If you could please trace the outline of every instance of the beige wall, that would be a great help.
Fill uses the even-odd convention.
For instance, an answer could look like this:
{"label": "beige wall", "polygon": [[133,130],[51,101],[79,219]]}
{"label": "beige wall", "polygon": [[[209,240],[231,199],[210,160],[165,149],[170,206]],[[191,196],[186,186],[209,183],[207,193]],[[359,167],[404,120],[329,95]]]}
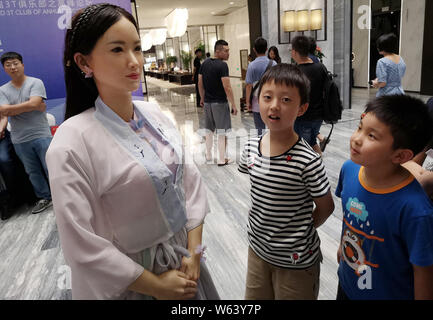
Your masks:
{"label": "beige wall", "polygon": [[249,50],[250,46],[249,27],[249,23],[248,8],[244,7],[226,16],[226,19],[224,23],[224,35],[221,37],[229,43],[230,52],[230,56],[227,62],[229,67],[229,72],[230,76],[237,77],[241,77],[240,54],[240,50],[245,49]]}
{"label": "beige wall", "polygon": [[355,55],[355,59],[351,67],[354,69],[354,86],[359,87],[368,87],[369,75],[369,30],[367,29],[360,28],[358,23],[361,18],[361,14],[358,13],[358,8],[363,5],[369,5],[369,0],[354,0],[353,9],[353,19],[352,50]]}
{"label": "beige wall", "polygon": [[421,89],[421,72],[422,64],[423,44],[426,0],[402,0],[403,2],[402,14],[401,51],[401,55],[405,61],[407,68],[406,74],[403,80],[403,88],[408,91],[414,91],[419,92]]}

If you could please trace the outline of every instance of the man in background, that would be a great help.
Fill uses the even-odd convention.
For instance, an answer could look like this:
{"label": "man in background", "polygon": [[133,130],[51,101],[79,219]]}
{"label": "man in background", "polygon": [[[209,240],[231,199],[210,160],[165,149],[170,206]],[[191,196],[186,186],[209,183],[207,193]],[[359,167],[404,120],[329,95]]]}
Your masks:
{"label": "man in background", "polygon": [[198,84],[198,78],[199,72],[201,65],[201,61],[203,53],[201,49],[199,48],[195,50],[195,54],[196,56],[194,60],[194,68],[193,73],[194,81],[196,92],[196,101],[197,107],[201,107],[200,103],[201,99]]}
{"label": "man in background", "polygon": [[320,130],[323,120],[324,96],[323,98],[324,86],[327,79],[327,75],[325,69],[321,63],[314,63],[309,56],[309,52],[311,44],[310,40],[305,36],[297,36],[292,41],[292,57],[296,62],[301,70],[307,77],[310,81],[310,87],[309,106],[305,114],[298,118],[295,123],[295,130],[297,134],[306,140],[314,150],[320,155],[322,155],[322,151],[317,141],[317,137],[320,132]]}
{"label": "man in background", "polygon": [[201,99],[201,104],[204,108],[205,118],[205,128],[209,131],[206,135],[206,161],[212,161],[213,133],[217,130],[218,142],[218,166],[223,166],[229,164],[230,160],[226,157],[227,151],[227,137],[226,135],[231,128],[231,123],[229,103],[231,104],[233,116],[237,114],[237,110],[234,99],[233,93],[230,82],[228,65],[224,62],[229,59],[229,47],[227,42],[223,40],[218,40],[215,44],[215,58],[210,58],[204,61],[200,69],[199,76],[199,87]]}
{"label": "man in background", "polygon": [[264,38],[259,37],[255,41],[253,49],[256,55],[256,59],[248,65],[245,84],[246,82],[246,106],[248,110],[253,112],[255,126],[258,131],[258,135],[261,136],[263,131],[266,127],[260,115],[259,102],[257,94],[258,94],[258,86],[261,79],[264,73],[273,66],[278,64],[277,62],[269,59],[266,55],[267,47],[267,42]]}
{"label": "man in background", "polygon": [[46,92],[43,82],[39,79],[31,77],[25,75],[24,68],[23,59],[21,55],[15,52],[6,52],[0,58],[5,71],[12,80],[0,87],[0,116],[9,118],[11,125],[11,139],[16,153],[22,162],[33,186],[34,192],[39,200],[33,208],[32,213],[36,214],[41,212],[52,206],[51,195],[48,179],[48,173],[45,159],[45,155],[51,141],[52,137],[48,122],[46,115],[46,106],[44,102],[46,98]]}

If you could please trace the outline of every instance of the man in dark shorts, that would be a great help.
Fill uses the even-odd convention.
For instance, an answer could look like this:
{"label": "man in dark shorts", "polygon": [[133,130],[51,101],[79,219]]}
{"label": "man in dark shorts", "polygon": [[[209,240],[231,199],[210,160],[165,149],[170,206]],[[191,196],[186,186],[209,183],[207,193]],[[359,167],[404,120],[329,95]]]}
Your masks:
{"label": "man in dark shorts", "polygon": [[307,77],[310,81],[309,107],[305,114],[297,119],[295,123],[295,130],[298,135],[308,142],[315,152],[321,155],[322,153],[316,137],[319,134],[323,119],[324,98],[323,97],[324,87],[327,77],[324,67],[321,63],[314,63],[310,57],[309,59],[310,40],[305,36],[297,36],[292,41],[292,57],[296,62],[301,70]]}
{"label": "man in dark shorts", "polygon": [[227,64],[223,61],[229,59],[229,50],[228,43],[223,40],[218,40],[215,44],[215,57],[205,60],[202,65],[199,72],[199,87],[201,99],[201,104],[204,108],[205,120],[205,127],[208,132],[206,135],[206,160],[211,161],[212,157],[213,133],[217,130],[218,140],[218,166],[223,166],[229,164],[229,160],[226,156],[227,150],[227,139],[226,134],[231,128],[231,123],[229,101],[232,107],[233,116],[237,114],[237,109],[235,104],[229,76],[229,70]]}
{"label": "man in dark shorts", "polygon": [[195,57],[194,61],[194,65],[193,78],[195,84],[196,92],[196,99],[197,107],[201,107],[200,102],[201,99],[198,84],[198,78],[199,72],[201,65],[201,59],[203,54],[201,49],[199,48],[195,50],[196,59]]}

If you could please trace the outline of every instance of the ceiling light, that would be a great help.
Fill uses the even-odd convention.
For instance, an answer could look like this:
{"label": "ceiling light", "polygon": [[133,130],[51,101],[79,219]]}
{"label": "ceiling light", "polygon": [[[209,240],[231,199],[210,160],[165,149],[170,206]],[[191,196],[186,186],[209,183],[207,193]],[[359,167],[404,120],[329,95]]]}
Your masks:
{"label": "ceiling light", "polygon": [[186,8],[182,9],[177,8],[169,14],[165,19],[165,21],[168,31],[168,33],[170,37],[180,37],[184,35],[187,29],[188,11]]}
{"label": "ceiling light", "polygon": [[152,48],[153,42],[152,44],[153,40],[152,37],[150,33],[148,33],[144,35],[141,40],[142,50],[143,51],[147,51]]}
{"label": "ceiling light", "polygon": [[153,29],[150,31],[150,35],[152,39],[152,44],[155,45],[162,45],[166,40],[167,33],[167,29]]}

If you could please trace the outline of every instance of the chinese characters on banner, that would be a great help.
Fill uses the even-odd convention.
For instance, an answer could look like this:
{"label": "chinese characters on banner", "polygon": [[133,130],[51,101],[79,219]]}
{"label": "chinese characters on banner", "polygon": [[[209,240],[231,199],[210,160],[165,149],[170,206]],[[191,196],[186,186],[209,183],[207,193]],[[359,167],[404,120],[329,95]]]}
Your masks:
{"label": "chinese characters on banner", "polygon": [[74,10],[93,4],[94,0],[0,0],[0,17],[5,16],[27,16],[31,15],[35,16],[42,15],[48,15],[57,14],[58,8],[61,6],[65,5],[69,7]]}

